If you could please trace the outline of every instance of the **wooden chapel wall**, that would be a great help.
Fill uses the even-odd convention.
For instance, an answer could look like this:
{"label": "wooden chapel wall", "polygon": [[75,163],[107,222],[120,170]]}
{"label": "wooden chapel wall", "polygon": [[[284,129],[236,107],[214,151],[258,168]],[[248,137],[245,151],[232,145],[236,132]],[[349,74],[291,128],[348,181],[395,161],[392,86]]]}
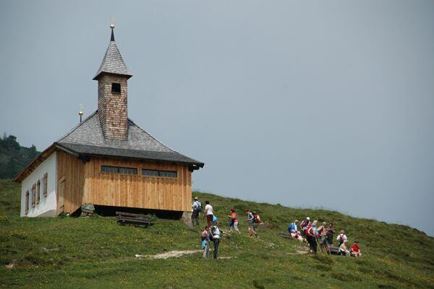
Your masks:
{"label": "wooden chapel wall", "polygon": [[[160,163],[130,160],[98,158],[93,158],[85,164],[85,174],[84,203],[92,203],[98,205],[153,209],[159,210],[182,211],[190,211],[192,194],[191,189],[191,173],[186,165],[167,163]],[[128,175],[113,173],[105,173],[101,172],[101,165],[135,168],[137,168],[138,174],[134,175]],[[163,177],[151,177],[142,175],[141,168],[156,170],[177,171],[177,178]]]}

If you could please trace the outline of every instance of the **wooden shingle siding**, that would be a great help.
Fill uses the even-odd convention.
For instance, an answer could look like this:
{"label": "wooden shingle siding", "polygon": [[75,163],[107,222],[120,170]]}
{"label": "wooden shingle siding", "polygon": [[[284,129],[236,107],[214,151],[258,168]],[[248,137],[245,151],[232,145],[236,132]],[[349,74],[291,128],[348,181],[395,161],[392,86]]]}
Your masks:
{"label": "wooden shingle siding", "polygon": [[[191,173],[186,165],[161,163],[140,161],[118,160],[99,158],[95,158],[86,163],[84,168],[85,186],[83,203],[92,203],[98,205],[116,206],[138,208],[178,211],[189,211],[191,208]],[[139,173],[144,169],[176,172],[177,177],[153,177],[145,176],[140,173],[134,175],[102,173],[101,166],[107,166],[137,168]]]}

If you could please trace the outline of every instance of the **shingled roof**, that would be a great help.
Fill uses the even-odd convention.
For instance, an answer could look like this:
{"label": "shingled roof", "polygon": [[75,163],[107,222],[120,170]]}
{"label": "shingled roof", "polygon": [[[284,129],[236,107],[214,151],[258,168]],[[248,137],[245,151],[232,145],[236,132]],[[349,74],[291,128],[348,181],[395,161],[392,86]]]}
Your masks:
{"label": "shingled roof", "polygon": [[55,144],[63,148],[79,155],[97,156],[121,157],[159,161],[166,161],[180,163],[190,164],[194,170],[204,166],[204,164],[181,154],[171,149],[164,145],[138,126],[128,118],[128,140],[112,140],[104,138],[97,110],[96,111],[65,136],[56,142]]}
{"label": "shingled roof", "polygon": [[92,79],[97,80],[101,73],[106,73],[124,75],[130,77],[133,75],[129,71],[125,63],[124,62],[119,50],[116,44],[113,30],[114,26],[111,26],[112,29],[110,42],[102,62],[94,78]]}

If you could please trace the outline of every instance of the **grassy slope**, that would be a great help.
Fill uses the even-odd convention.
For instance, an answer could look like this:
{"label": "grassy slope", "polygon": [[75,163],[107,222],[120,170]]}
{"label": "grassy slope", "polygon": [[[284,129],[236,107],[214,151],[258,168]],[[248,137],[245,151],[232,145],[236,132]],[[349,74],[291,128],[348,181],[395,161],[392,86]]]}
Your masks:
{"label": "grassy slope", "polygon": [[[223,217],[231,206],[240,210],[252,208],[260,212],[266,225],[259,229],[260,239],[251,239],[246,236],[246,222],[241,222],[242,235],[225,234],[221,247],[221,256],[231,256],[233,259],[204,260],[198,255],[165,260],[135,259],[134,254],[154,254],[177,249],[199,249],[198,230],[189,229],[179,221],[158,220],[155,225],[147,229],[117,225],[113,218],[92,217],[88,218],[18,218],[18,186],[9,181],[0,181],[0,227],[0,288],[117,288],[319,288],[434,288],[434,239],[412,228],[363,219],[354,218],[330,211],[293,209],[277,205],[261,204],[199,193],[202,200],[208,199],[213,203],[218,216]],[[295,254],[300,246],[295,242],[279,237],[279,232],[285,231],[289,220],[307,215],[320,220],[334,221],[337,228],[345,228],[351,240],[360,239],[364,256],[358,259],[336,256],[311,256]],[[15,260],[16,267],[11,270],[3,266]]]}

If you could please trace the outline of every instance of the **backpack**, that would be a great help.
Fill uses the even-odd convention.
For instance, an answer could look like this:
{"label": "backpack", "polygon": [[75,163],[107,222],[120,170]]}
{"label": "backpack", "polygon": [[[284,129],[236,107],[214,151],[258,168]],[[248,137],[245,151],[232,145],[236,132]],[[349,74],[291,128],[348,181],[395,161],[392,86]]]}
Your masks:
{"label": "backpack", "polygon": [[260,223],[261,221],[260,216],[257,214],[252,215],[254,216],[254,223]]}
{"label": "backpack", "polygon": [[200,212],[202,211],[202,206],[200,201],[195,201],[195,202],[197,206],[195,209],[195,211]]}

